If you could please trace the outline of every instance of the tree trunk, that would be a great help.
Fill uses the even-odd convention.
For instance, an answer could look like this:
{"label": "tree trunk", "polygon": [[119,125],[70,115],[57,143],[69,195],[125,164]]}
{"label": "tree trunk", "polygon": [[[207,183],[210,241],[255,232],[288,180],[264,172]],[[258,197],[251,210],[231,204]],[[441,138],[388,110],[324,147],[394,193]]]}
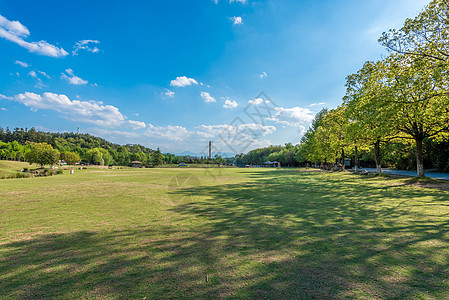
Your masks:
{"label": "tree trunk", "polygon": [[341,161],[342,159],[341,165],[342,163],[342,168],[344,171],[345,167],[345,153],[343,147],[341,153],[342,156]]}
{"label": "tree trunk", "polygon": [[358,149],[356,145],[355,148],[355,172],[358,172]]}
{"label": "tree trunk", "polygon": [[381,162],[380,149],[380,140],[377,140],[374,146],[375,146],[375,157],[377,173],[380,175],[382,172]]}
{"label": "tree trunk", "polygon": [[423,139],[421,138],[417,138],[415,139],[416,143],[416,151],[417,169],[417,177],[425,177],[424,171],[423,158]]}

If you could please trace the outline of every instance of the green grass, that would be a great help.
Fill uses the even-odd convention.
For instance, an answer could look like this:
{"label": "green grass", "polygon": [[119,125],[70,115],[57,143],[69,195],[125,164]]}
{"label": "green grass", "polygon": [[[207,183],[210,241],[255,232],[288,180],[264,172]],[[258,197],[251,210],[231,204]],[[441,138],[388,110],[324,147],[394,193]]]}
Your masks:
{"label": "green grass", "polygon": [[331,299],[335,298],[378,299],[438,299],[449,298],[449,192],[443,189],[425,188],[403,179],[367,177],[344,173],[301,172],[297,170],[238,169],[138,169],[106,170],[91,168],[70,175],[26,179],[0,180],[0,299],[36,299],[45,298],[68,299],[156,299],[173,298],[210,299],[223,298],[246,299]]}
{"label": "green grass", "polygon": [[30,165],[29,163],[23,162],[0,160],[0,176],[3,175],[7,175],[16,173],[21,171],[25,168],[29,168],[28,169],[38,167],[35,165]]}

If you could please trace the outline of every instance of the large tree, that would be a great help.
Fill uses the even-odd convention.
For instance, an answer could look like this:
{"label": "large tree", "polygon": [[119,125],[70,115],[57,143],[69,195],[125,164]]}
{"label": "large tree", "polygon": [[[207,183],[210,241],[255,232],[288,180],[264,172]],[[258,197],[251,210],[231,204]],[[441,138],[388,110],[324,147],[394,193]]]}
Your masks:
{"label": "large tree", "polygon": [[30,164],[34,163],[38,164],[42,166],[47,165],[52,165],[58,162],[60,155],[59,151],[55,149],[50,145],[45,143],[37,143],[32,146],[32,147],[31,151],[27,153],[26,158],[26,159]]}
{"label": "large tree", "polygon": [[75,164],[80,162],[81,160],[78,154],[77,154],[73,152],[65,152],[60,155],[61,160],[63,160],[69,165],[75,165]]}
{"label": "large tree", "polygon": [[447,93],[449,82],[449,78],[439,69],[443,66],[436,67],[430,65],[425,57],[395,54],[389,56],[388,61],[389,68],[387,73],[389,88],[385,97],[385,101],[388,109],[384,115],[387,115],[397,129],[402,133],[405,138],[410,138],[414,140],[416,144],[417,176],[424,177],[423,152],[423,141],[426,139],[440,136],[449,131],[449,99]]}
{"label": "large tree", "polygon": [[392,122],[392,116],[389,112],[387,97],[388,89],[385,61],[372,62],[368,61],[364,65],[357,73],[348,76],[346,86],[347,90],[344,99],[347,109],[348,124],[346,128],[347,133],[347,137],[356,147],[372,147],[374,150],[377,173],[381,174],[382,170],[381,165],[381,144],[388,142],[397,135],[397,131]]}

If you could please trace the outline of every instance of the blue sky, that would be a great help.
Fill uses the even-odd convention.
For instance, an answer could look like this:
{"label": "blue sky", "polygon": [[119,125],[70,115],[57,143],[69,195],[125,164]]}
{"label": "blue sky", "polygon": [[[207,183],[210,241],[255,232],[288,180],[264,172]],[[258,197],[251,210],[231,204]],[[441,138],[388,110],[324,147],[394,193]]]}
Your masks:
{"label": "blue sky", "polygon": [[216,152],[245,152],[253,148],[274,144],[297,143],[316,112],[325,107],[333,108],[340,104],[345,91],[345,77],[359,69],[365,61],[378,59],[387,52],[376,42],[383,31],[401,26],[405,18],[415,16],[430,1],[426,0],[374,0],[366,1],[344,0],[302,0],[254,1],[250,0],[146,1],[77,1],[76,5],[66,1],[0,1],[0,126],[35,128],[52,131],[79,131],[93,134],[121,144],[138,143],[167,152],[178,153],[184,151],[203,152],[208,140],[213,140]]}

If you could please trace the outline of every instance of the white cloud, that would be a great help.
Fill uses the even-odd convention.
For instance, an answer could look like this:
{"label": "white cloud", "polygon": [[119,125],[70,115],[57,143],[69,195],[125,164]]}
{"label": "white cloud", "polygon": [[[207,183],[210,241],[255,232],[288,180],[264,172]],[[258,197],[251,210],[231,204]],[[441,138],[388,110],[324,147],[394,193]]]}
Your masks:
{"label": "white cloud", "polygon": [[25,68],[29,67],[30,65],[24,62],[18,61],[18,60],[14,63],[17,64]]}
{"label": "white cloud", "polygon": [[131,126],[132,128],[137,129],[146,128],[146,124],[144,122],[138,121],[129,120],[127,121]]}
{"label": "white cloud", "polygon": [[13,99],[13,97],[9,97],[2,94],[0,94],[0,99],[14,100]]}
{"label": "white cloud", "polygon": [[205,92],[201,92],[200,94],[202,99],[207,103],[216,102],[216,99],[209,94],[211,93]]}
{"label": "white cloud", "polygon": [[277,112],[274,117],[269,119],[277,123],[282,124],[287,126],[296,127],[307,125],[313,120],[315,115],[312,111],[307,108],[303,108],[299,107],[288,108],[276,107],[275,109]]}
{"label": "white cloud", "polygon": [[241,17],[239,16],[236,16],[228,18],[233,22],[234,25],[239,25],[243,24],[243,21]]}
{"label": "white cloud", "polygon": [[183,87],[193,85],[197,85],[198,83],[195,79],[186,77],[187,76],[180,76],[182,77],[178,77],[170,82],[170,86],[179,87]]}
{"label": "white cloud", "polygon": [[258,76],[261,78],[267,77],[267,73],[265,72],[261,72],[263,73]]}
{"label": "white cloud", "polygon": [[227,99],[224,104],[223,107],[227,109],[234,108],[235,108],[239,105],[238,104],[236,101]]}
{"label": "white cloud", "polygon": [[162,126],[155,126],[151,124],[148,124],[148,128],[146,132],[143,134],[145,135],[152,138],[173,141],[182,141],[190,136],[192,133],[188,131],[185,127],[181,126],[177,126],[169,125],[164,127]]}
{"label": "white cloud", "polygon": [[168,89],[166,89],[164,93],[165,96],[169,98],[173,98],[175,94],[174,92]]}
{"label": "white cloud", "polygon": [[74,50],[72,51],[72,55],[78,55],[79,50],[86,50],[93,53],[98,53],[100,50],[96,45],[100,43],[98,40],[81,40],[77,42],[76,42],[74,46]]}
{"label": "white cloud", "polygon": [[[245,4],[247,3],[247,0],[229,0],[229,3],[235,3],[233,2]],[[219,0],[214,0],[212,1],[216,4],[218,4]]]}
{"label": "white cloud", "polygon": [[4,38],[15,43],[24,48],[32,52],[42,55],[54,57],[63,57],[69,54],[62,48],[59,48],[44,41],[32,42],[28,42],[23,39],[27,38],[30,34],[28,29],[18,21],[10,21],[1,15],[0,16],[0,37]]}
{"label": "white cloud", "polygon": [[88,81],[86,80],[84,80],[79,77],[75,75],[74,76],[73,70],[69,68],[65,71],[69,76],[63,73],[61,73],[61,79],[63,79],[67,80],[70,84],[77,85],[84,85],[88,83]]}
{"label": "white cloud", "polygon": [[254,104],[256,105],[261,104],[264,100],[261,98],[256,98],[253,100],[249,100],[248,103],[250,104]]}
{"label": "white cloud", "polygon": [[26,92],[25,93],[16,95],[12,100],[21,103],[35,111],[39,109],[44,109],[53,110],[61,113],[68,119],[75,121],[90,123],[107,127],[128,126],[132,128],[145,128],[146,124],[142,122],[129,120],[120,112],[118,108],[110,105],[103,105],[103,103],[98,101],[89,101],[71,100],[64,94],[57,94],[46,92],[42,96],[34,93]]}
{"label": "white cloud", "polygon": [[314,103],[309,105],[310,107],[317,106],[325,105],[327,103],[323,102],[319,102],[321,103]]}
{"label": "white cloud", "polygon": [[45,72],[37,70],[33,70],[29,72],[28,75],[29,76],[33,78],[34,78],[35,82],[35,86],[34,87],[41,89],[44,87],[46,87],[47,86],[43,83],[41,78],[39,78],[38,73],[46,77],[46,78],[50,78],[50,76],[45,73]]}
{"label": "white cloud", "polygon": [[45,77],[49,79],[50,78],[52,78],[50,76],[43,71],[36,70],[36,71]]}
{"label": "white cloud", "polygon": [[3,107],[1,107],[0,110],[5,111],[7,111],[7,109]]}

